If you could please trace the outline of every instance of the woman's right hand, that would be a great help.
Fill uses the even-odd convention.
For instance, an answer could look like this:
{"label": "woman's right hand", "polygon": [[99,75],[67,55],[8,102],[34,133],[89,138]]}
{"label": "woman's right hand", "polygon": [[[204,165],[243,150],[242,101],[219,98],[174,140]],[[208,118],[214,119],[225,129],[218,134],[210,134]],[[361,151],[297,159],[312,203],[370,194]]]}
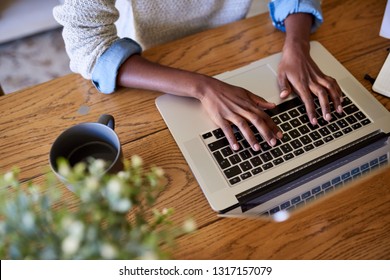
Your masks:
{"label": "woman's right hand", "polygon": [[239,145],[232,129],[232,125],[237,126],[245,138],[251,146],[253,150],[260,151],[260,146],[253,132],[249,126],[249,122],[253,124],[259,132],[262,137],[269,145],[274,146],[277,142],[277,140],[282,138],[282,132],[265,111],[263,110],[275,108],[275,104],[267,102],[266,100],[252,93],[245,89],[231,85],[210,77],[204,76],[201,83],[201,96],[199,99],[213,121],[218,126],[222,129],[231,147],[235,150],[241,149]]}

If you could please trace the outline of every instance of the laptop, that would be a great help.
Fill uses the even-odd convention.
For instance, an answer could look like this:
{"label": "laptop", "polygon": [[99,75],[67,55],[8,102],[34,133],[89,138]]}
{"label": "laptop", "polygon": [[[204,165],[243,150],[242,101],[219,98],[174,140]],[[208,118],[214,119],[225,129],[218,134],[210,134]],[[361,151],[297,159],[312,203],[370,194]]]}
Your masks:
{"label": "laptop", "polygon": [[304,105],[296,95],[286,100],[280,100],[276,74],[281,53],[275,54],[234,70],[223,73],[214,77],[228,83],[245,88],[278,106],[274,109],[266,111],[282,130],[285,136],[272,148],[257,135],[262,151],[253,151],[237,128],[233,129],[242,149],[236,152],[231,149],[221,130],[213,123],[199,101],[195,99],[166,94],[156,98],[156,106],[184,156],[212,209],[221,216],[248,217],[269,217],[277,221],[286,220],[296,209],[301,209],[315,201],[378,167],[388,165],[389,154],[390,112],[381,104],[318,42],[311,43],[311,56],[324,73],[335,78],[344,92],[343,115],[332,112],[332,120],[328,123],[322,119],[318,99],[316,101],[319,126],[311,126],[306,115]]}

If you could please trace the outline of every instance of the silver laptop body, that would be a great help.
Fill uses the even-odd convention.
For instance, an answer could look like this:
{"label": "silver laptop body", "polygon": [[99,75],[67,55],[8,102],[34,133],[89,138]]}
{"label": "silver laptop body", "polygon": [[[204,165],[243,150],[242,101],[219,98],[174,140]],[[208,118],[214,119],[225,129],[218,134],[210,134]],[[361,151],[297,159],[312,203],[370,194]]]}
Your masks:
{"label": "silver laptop body", "polygon": [[[243,213],[275,214],[276,208],[281,208],[284,202],[286,210],[287,200],[291,204],[293,199],[306,193],[319,186],[355,169],[357,165],[363,165],[377,158],[381,165],[387,164],[389,155],[386,135],[390,133],[390,113],[318,42],[311,42],[311,56],[324,73],[336,79],[349,102],[346,106],[353,116],[339,121],[338,132],[330,128],[327,132],[318,127],[316,134],[326,133],[323,139],[308,138],[311,142],[307,145],[302,141],[302,151],[291,156],[285,154],[278,157],[277,151],[267,151],[275,157],[267,163],[267,157],[258,156],[262,161],[246,159],[244,154],[252,156],[250,152],[236,155],[227,154],[228,168],[235,171],[240,170],[247,175],[238,174],[231,176],[217,159],[228,150],[223,147],[213,148],[221,136],[214,133],[218,129],[209,117],[198,100],[166,94],[157,98],[156,105],[197,180],[212,209],[222,215],[236,215]],[[271,102],[278,104],[294,103],[293,97],[286,101],[280,99],[276,78],[277,68],[282,54],[278,53],[237,69],[220,74],[214,77],[228,83],[245,88]],[[285,142],[293,147],[294,136]],[[360,149],[359,157],[349,156]],[[247,161],[253,169],[248,169],[243,163]],[[374,149],[365,147],[379,142]],[[238,158],[239,162],[231,161]],[[344,123],[349,124],[344,129]],[[365,159],[364,154],[369,155]]]}

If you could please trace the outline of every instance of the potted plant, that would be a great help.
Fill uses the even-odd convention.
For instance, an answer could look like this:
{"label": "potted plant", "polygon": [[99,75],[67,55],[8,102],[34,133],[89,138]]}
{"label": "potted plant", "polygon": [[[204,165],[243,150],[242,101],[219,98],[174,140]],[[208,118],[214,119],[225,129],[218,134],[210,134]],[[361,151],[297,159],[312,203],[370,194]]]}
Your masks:
{"label": "potted plant", "polygon": [[55,176],[51,174],[47,175],[46,183],[40,186],[31,182],[21,183],[18,179],[19,170],[15,169],[0,176],[0,259],[154,259],[169,258],[169,254],[161,248],[168,248],[174,244],[174,238],[181,234],[194,230],[194,224],[192,220],[186,220],[182,226],[175,226],[171,221],[172,209],[155,210],[153,206],[159,193],[163,187],[163,180],[164,175],[162,169],[155,167],[145,170],[140,157],[134,155],[130,161],[125,161],[123,170],[116,174],[100,175],[104,169],[104,162],[100,160],[91,161],[88,165],[81,163],[71,168],[65,160],[59,161],[59,172],[71,182],[74,182],[74,191],[79,201],[77,207],[68,204],[62,200]]}

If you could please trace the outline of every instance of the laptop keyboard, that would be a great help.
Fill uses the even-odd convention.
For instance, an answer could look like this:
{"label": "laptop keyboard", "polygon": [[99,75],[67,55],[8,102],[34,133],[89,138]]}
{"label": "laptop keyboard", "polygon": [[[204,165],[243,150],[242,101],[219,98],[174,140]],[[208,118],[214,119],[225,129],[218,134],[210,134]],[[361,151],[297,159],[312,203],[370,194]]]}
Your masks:
{"label": "laptop keyboard", "polygon": [[332,119],[329,122],[323,119],[318,97],[314,100],[316,107],[318,125],[314,126],[310,123],[306,113],[305,107],[298,97],[280,104],[276,108],[266,111],[283,132],[283,138],[273,147],[263,140],[256,128],[250,124],[250,126],[261,147],[260,151],[254,151],[238,129],[237,127],[233,126],[234,133],[240,145],[240,149],[237,152],[232,150],[223,132],[220,128],[202,134],[202,138],[228,182],[232,186],[272,168],[332,141],[364,126],[371,122],[348,97],[344,96],[343,107],[343,114],[339,115],[334,109],[331,102]]}
{"label": "laptop keyboard", "polygon": [[372,171],[378,167],[388,165],[388,156],[389,155],[385,154],[379,157],[354,168],[349,171],[342,174],[313,188],[293,197],[265,212],[263,215],[273,215],[278,212],[282,210],[287,211],[291,211],[295,209],[311,202],[321,197],[325,194],[333,191],[343,186],[349,182],[359,177],[364,174],[368,173]]}

